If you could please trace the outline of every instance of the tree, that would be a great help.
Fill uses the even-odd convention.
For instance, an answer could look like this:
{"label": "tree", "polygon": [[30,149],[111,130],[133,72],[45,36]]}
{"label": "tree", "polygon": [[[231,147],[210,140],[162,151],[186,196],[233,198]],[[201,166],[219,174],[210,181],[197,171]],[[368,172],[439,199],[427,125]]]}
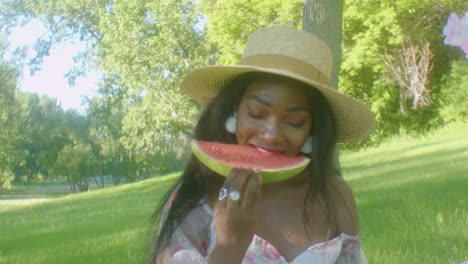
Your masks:
{"label": "tree", "polygon": [[16,70],[0,60],[0,188],[10,188],[10,182],[14,179],[13,170],[13,166],[21,161],[22,157],[22,152],[18,147],[20,136],[18,129],[18,123],[15,117],[16,102],[15,98],[16,84]]}
{"label": "tree", "polygon": [[67,138],[63,126],[63,111],[55,99],[44,96],[38,96],[37,94],[23,93],[18,93],[17,97],[18,103],[17,105],[19,130],[21,137],[18,147],[25,152],[24,161],[15,165],[15,174],[20,175],[25,175],[30,179],[36,179],[39,175],[43,178],[47,178],[57,158],[58,153],[66,143]]}
{"label": "tree", "polygon": [[138,156],[151,155],[156,152],[164,155],[185,146],[185,142],[179,140],[180,135],[189,133],[193,125],[193,117],[198,111],[198,107],[179,92],[178,84],[184,74],[195,67],[204,64],[206,51],[203,42],[203,34],[195,28],[199,20],[193,1],[122,1],[113,5],[112,12],[107,14],[103,20],[102,29],[106,34],[102,41],[105,52],[99,61],[104,71],[115,74],[109,78],[110,82],[105,84],[104,91],[117,90],[126,90],[121,99],[116,99],[114,94],[103,93],[103,97],[109,97],[106,102],[123,100],[122,104],[126,109],[126,114],[122,121],[122,129],[121,140],[126,151]]}
{"label": "tree", "polygon": [[331,83],[332,87],[337,88],[338,84],[339,67],[341,62],[342,29],[343,11],[343,0],[337,0],[330,1],[322,0],[304,0],[303,13],[303,25],[304,30],[312,33],[320,38],[331,48],[333,55],[333,61],[331,77]]}
{"label": "tree", "polygon": [[[331,49],[333,56],[332,70],[330,84],[333,88],[337,89],[338,86],[339,70],[341,62],[342,52],[341,46],[342,44],[342,30],[343,8],[343,0],[337,0],[330,1],[324,0],[304,0],[303,15],[303,20],[304,30],[312,33],[322,39]],[[341,175],[341,167],[338,152],[336,149],[334,160],[336,166],[339,174]]]}
{"label": "tree", "polygon": [[446,124],[451,123],[462,123],[468,121],[468,89],[465,88],[468,87],[468,60],[463,58],[459,60],[453,61],[450,67],[450,72],[443,76],[441,86],[439,107],[442,120],[442,122]]}
{"label": "tree", "polygon": [[427,87],[429,74],[432,68],[430,60],[432,56],[429,43],[427,43],[422,47],[411,45],[407,48],[403,48],[401,55],[397,57],[386,55],[383,58],[388,70],[387,77],[389,80],[397,83],[400,89],[400,95],[399,100],[400,108],[400,112],[405,113],[407,112],[409,101],[412,101],[412,108],[415,109],[429,107],[431,104],[430,89]]}
{"label": "tree", "polygon": [[72,85],[77,76],[85,74],[89,68],[93,66],[95,62],[94,52],[96,52],[98,42],[103,37],[99,28],[100,20],[100,14],[109,7],[112,6],[112,1],[108,0],[90,1],[75,1],[71,0],[51,1],[19,0],[9,0],[1,2],[0,15],[0,30],[8,34],[13,27],[23,25],[35,18],[41,20],[47,29],[47,33],[37,40],[33,47],[35,55],[28,63],[32,72],[39,70],[42,64],[44,57],[48,56],[51,49],[56,45],[67,42],[79,40],[87,43],[87,49],[76,56],[75,60],[77,63],[67,74]]}
{"label": "tree", "polygon": [[[453,52],[443,45],[442,28],[449,13],[454,10],[463,10],[464,1],[456,0],[445,1],[440,0],[436,1],[425,0],[421,1],[412,0],[386,1],[357,0],[344,2],[344,20],[343,60],[341,66],[339,85],[341,90],[367,104],[375,114],[377,121],[377,129],[368,143],[376,143],[387,137],[401,133],[424,132],[438,125],[439,90],[441,78],[450,68],[448,63],[454,59]],[[384,77],[389,68],[385,63],[384,57],[388,55],[394,58],[400,57],[403,51],[413,46],[425,47],[426,42],[430,43],[430,51],[433,56],[431,61],[433,66],[427,82],[427,87],[431,92],[431,99],[434,103],[431,107],[420,109],[411,109],[404,114],[400,113],[400,88],[394,81]],[[367,144],[361,141],[358,145]]]}
{"label": "tree", "polygon": [[93,154],[89,145],[77,143],[73,144],[69,144],[64,147],[59,154],[56,165],[55,171],[65,177],[66,177],[71,192],[82,191],[87,191],[89,188],[89,178],[93,175],[94,171],[95,164],[94,163]]}
{"label": "tree", "polygon": [[[158,95],[165,95],[164,90],[174,89],[176,80],[190,63],[186,63],[192,55],[190,38],[197,39],[194,29],[189,26],[197,19],[191,12],[191,2],[171,1],[159,2],[123,1],[119,2],[107,1],[82,2],[70,1],[47,1],[13,0],[2,3],[0,14],[2,32],[8,33],[11,27],[23,24],[34,17],[41,18],[49,32],[38,40],[34,47],[36,55],[29,63],[35,71],[40,67],[43,57],[48,55],[50,49],[55,45],[72,40],[79,39],[88,43],[88,49],[77,58],[80,63],[67,74],[71,83],[75,78],[86,71],[87,66],[93,65],[102,70],[104,78],[101,91],[104,96],[109,98],[106,102],[121,100],[124,107],[120,112],[126,112],[133,107],[140,107],[133,102],[147,94],[156,93],[153,97],[159,99],[152,102],[158,102],[163,112],[152,111],[168,121],[163,124],[175,124],[179,127],[187,127],[185,117],[192,108],[184,104],[180,107],[170,98],[160,100]],[[24,147],[29,148],[28,153],[27,165],[21,167],[32,169],[31,175],[38,171],[36,151],[31,141],[24,141]],[[147,143],[160,137],[154,134],[150,124],[142,133],[141,138],[148,138]],[[108,87],[117,87],[118,93],[114,95]],[[140,140],[128,137],[125,142],[134,142]],[[117,148],[114,157],[119,157],[121,148]],[[120,138],[113,138],[114,142],[119,142]],[[167,142],[159,140],[159,145]],[[133,63],[128,72],[129,63]],[[130,47],[124,51],[122,47]],[[180,50],[176,55],[174,50]],[[41,117],[38,113],[36,119]],[[130,31],[136,34],[130,35]],[[120,137],[120,125],[118,135]],[[173,98],[182,97],[178,95]],[[138,120],[144,122],[148,120]]]}
{"label": "tree", "polygon": [[[154,145],[163,150],[184,145],[177,141],[181,133],[188,133],[193,125],[190,117],[196,113],[197,107],[177,90],[180,77],[194,67],[204,64],[206,50],[203,44],[203,34],[196,27],[200,19],[195,9],[195,2],[189,0],[179,1],[172,0],[156,1],[86,1],[78,2],[70,0],[56,1],[11,0],[7,2],[0,16],[9,28],[25,18],[38,17],[42,19],[51,34],[38,41],[35,47],[38,55],[31,61],[35,65],[40,65],[43,56],[47,55],[49,48],[60,42],[79,38],[89,43],[89,49],[80,57],[85,65],[93,65],[99,69],[103,77],[100,90],[101,95],[108,98],[105,102],[121,101],[123,113],[130,113],[129,117],[124,118],[122,138],[127,151],[142,153],[155,150]],[[147,112],[156,117],[159,122],[151,122],[143,112]],[[68,76],[73,77],[82,73],[77,67]],[[137,127],[138,134],[135,138],[134,126],[145,122],[147,126]],[[176,144],[168,145],[167,136],[172,138],[171,142]]]}
{"label": "tree", "polygon": [[265,1],[233,0],[201,0],[199,8],[201,13],[206,17],[207,21],[205,29],[208,46],[214,51],[213,57],[211,61],[221,64],[234,64],[239,61],[246,44],[248,36],[254,31],[261,27],[278,25],[287,26],[298,28],[302,27],[302,1],[283,1],[279,0]]}
{"label": "tree", "polygon": [[[120,143],[122,122],[124,114],[119,108],[115,107],[111,108],[96,96],[90,101],[87,115],[89,119],[88,136],[90,145],[97,162],[97,173],[101,178],[101,185],[104,186],[103,175],[111,175],[115,185],[121,182],[123,174],[121,168],[125,167],[124,163],[128,160],[126,153],[121,142]],[[128,169],[126,173],[131,173]]]}

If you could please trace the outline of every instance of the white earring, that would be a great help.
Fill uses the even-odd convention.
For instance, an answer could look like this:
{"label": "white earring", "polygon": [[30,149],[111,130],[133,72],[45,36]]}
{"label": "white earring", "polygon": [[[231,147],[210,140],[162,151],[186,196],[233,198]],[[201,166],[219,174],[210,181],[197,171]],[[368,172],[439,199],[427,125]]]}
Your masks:
{"label": "white earring", "polygon": [[301,149],[301,152],[305,154],[310,154],[312,152],[312,148],[313,144],[312,136],[309,136],[306,140],[304,144]]}
{"label": "white earring", "polygon": [[238,114],[234,113],[229,117],[227,119],[225,125],[226,130],[230,133],[233,134],[235,134],[237,126],[237,115]]}

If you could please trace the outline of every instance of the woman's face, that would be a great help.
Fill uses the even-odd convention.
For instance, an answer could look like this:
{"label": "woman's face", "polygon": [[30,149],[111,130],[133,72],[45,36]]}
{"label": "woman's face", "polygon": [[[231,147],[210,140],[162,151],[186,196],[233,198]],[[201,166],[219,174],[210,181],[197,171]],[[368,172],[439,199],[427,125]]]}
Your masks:
{"label": "woman's face", "polygon": [[248,145],[256,147],[263,151],[272,152],[278,152],[290,156],[297,156],[310,133],[312,119],[304,85],[296,81],[280,77],[269,77],[255,80],[247,88],[241,100],[237,113],[238,118],[237,123],[236,137],[239,145]]}

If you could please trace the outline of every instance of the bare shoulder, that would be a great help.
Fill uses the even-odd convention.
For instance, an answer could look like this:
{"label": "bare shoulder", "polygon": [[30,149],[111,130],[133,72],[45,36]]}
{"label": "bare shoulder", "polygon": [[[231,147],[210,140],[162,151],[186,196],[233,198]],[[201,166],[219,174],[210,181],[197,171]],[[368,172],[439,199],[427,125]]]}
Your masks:
{"label": "bare shoulder", "polygon": [[334,176],[330,182],[332,194],[334,198],[334,204],[337,227],[337,234],[344,233],[351,235],[355,235],[359,234],[359,224],[358,213],[355,198],[352,190],[349,184],[341,177]]}

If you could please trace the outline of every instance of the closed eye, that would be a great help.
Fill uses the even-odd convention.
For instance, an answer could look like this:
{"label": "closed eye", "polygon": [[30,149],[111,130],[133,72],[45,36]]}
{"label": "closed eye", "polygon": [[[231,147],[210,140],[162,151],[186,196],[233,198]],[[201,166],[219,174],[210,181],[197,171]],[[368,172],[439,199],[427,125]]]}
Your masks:
{"label": "closed eye", "polygon": [[304,124],[304,122],[295,122],[287,121],[288,124],[294,127],[299,128],[303,126]]}
{"label": "closed eye", "polygon": [[249,116],[255,119],[261,119],[267,116],[268,114],[268,110],[263,108],[264,107],[254,106],[249,106],[247,112]]}
{"label": "closed eye", "polygon": [[286,119],[286,123],[294,127],[299,127],[297,128],[304,126],[305,122],[306,124],[306,120],[305,118],[301,118],[297,117],[299,118],[292,118]]}
{"label": "closed eye", "polygon": [[288,122],[288,124],[294,127],[299,128],[303,126],[305,124],[301,123],[296,123]]}
{"label": "closed eye", "polygon": [[261,113],[251,112],[249,110],[248,115],[251,117],[257,119],[261,119],[265,117],[265,115]]}

